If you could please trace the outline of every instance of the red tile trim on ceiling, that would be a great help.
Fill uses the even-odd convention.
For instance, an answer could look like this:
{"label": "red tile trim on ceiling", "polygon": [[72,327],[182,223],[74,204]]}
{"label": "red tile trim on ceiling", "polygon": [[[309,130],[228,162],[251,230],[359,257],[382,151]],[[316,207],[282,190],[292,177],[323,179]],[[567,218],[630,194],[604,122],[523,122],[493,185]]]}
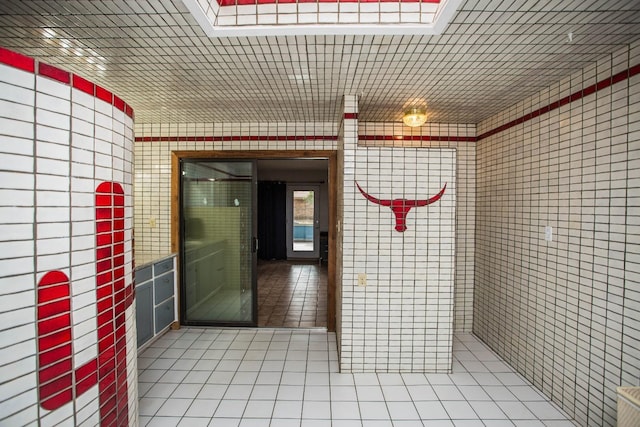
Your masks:
{"label": "red tile trim on ceiling", "polygon": [[220,6],[251,5],[272,4],[279,3],[277,4],[292,3],[426,3],[439,4],[442,0],[217,0]]}
{"label": "red tile trim on ceiling", "polygon": [[0,47],[0,63],[32,73],[40,75],[40,76],[50,78],[73,87],[109,103],[133,119],[134,115],[133,109],[121,99],[109,91],[79,76],[56,67],[34,59],[16,52]]}

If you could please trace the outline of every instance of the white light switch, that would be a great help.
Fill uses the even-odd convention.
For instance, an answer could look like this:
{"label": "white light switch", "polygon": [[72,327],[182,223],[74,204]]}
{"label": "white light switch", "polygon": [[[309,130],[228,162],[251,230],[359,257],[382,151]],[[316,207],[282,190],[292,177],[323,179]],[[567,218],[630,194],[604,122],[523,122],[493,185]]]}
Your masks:
{"label": "white light switch", "polygon": [[553,239],[553,230],[551,226],[546,226],[545,229],[545,240],[551,242]]}

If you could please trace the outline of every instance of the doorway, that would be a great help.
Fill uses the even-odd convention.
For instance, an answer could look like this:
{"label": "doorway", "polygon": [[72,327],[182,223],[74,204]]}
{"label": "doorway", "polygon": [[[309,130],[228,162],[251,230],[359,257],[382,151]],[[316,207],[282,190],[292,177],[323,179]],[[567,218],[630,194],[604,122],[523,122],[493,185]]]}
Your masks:
{"label": "doorway", "polygon": [[[172,201],[172,250],[181,253],[179,260],[182,272],[186,271],[188,258],[184,253],[186,246],[193,246],[197,240],[198,227],[203,228],[197,221],[192,221],[192,227],[196,235],[186,233],[185,220],[191,220],[179,207],[181,188],[180,183],[181,173],[180,164],[185,159],[218,163],[229,161],[241,163],[245,161],[255,164],[265,160],[283,161],[292,160],[322,160],[325,165],[325,178],[324,189],[301,189],[307,193],[300,199],[317,209],[319,197],[324,197],[325,215],[315,213],[311,215],[308,208],[297,225],[305,226],[303,230],[291,227],[292,243],[296,240],[302,243],[293,253],[297,261],[283,260],[289,263],[299,263],[289,265],[291,271],[303,271],[300,275],[303,281],[308,276],[312,280],[315,274],[312,270],[305,271],[304,264],[311,265],[315,268],[324,268],[326,288],[319,291],[318,306],[326,305],[326,326],[329,331],[335,331],[335,315],[336,311],[335,290],[336,177],[337,156],[335,151],[181,151],[172,153],[172,168],[173,174]],[[251,273],[244,278],[253,277],[253,285],[239,288],[239,292],[251,301],[251,321],[244,318],[228,320],[212,319],[199,319],[203,325],[238,324],[249,326],[258,324],[257,298],[259,293],[256,278],[259,267],[252,261]],[[185,284],[187,280],[183,272],[180,285],[179,317],[182,324],[191,324],[186,301],[193,298],[202,306],[209,305],[200,298],[187,295]],[[250,238],[246,239],[244,244],[251,252],[250,258],[254,260],[262,244],[257,240],[256,217],[254,212],[251,226]],[[320,251],[319,224],[323,220],[327,225],[323,233],[325,245],[323,266],[318,262]],[[230,210],[241,207],[248,209],[246,200],[236,197],[230,197],[227,203],[231,203]],[[253,194],[258,185],[255,180],[258,168],[254,166],[251,177]],[[218,177],[205,177],[210,182],[215,182],[219,186],[226,181]],[[312,187],[318,182],[296,182],[295,186]],[[305,310],[302,320],[309,320],[311,315]],[[230,172],[245,179],[247,175]],[[300,322],[299,327],[308,326],[308,323]],[[251,196],[254,201],[252,208],[255,210],[255,196]],[[199,202],[204,204],[204,196]],[[226,173],[231,171],[223,168]],[[207,207],[210,201],[207,197]],[[314,249],[309,251],[310,245]]]}
{"label": "doorway", "polygon": [[287,254],[287,259],[319,259],[320,216],[320,185],[308,185],[292,184],[287,186],[286,209],[286,232]]}

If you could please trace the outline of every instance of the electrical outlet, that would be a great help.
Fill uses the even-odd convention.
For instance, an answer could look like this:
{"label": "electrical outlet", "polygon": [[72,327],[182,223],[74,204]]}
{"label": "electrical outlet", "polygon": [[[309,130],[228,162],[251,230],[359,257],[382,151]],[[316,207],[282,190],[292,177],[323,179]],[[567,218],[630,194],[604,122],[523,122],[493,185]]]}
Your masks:
{"label": "electrical outlet", "polygon": [[359,273],[358,276],[358,286],[366,286],[367,282],[367,277],[366,273]]}
{"label": "electrical outlet", "polygon": [[149,224],[150,228],[155,228],[156,226],[156,219],[155,217],[151,217],[149,220]]}

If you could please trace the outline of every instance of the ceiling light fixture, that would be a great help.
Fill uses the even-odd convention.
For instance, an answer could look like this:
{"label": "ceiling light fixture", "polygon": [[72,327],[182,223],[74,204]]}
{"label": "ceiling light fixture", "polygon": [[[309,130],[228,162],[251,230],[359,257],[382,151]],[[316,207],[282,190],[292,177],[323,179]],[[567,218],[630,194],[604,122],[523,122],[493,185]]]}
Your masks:
{"label": "ceiling light fixture", "polygon": [[426,122],[427,118],[426,113],[424,109],[414,107],[406,111],[403,116],[403,121],[407,126],[414,127],[418,127],[422,125]]}

